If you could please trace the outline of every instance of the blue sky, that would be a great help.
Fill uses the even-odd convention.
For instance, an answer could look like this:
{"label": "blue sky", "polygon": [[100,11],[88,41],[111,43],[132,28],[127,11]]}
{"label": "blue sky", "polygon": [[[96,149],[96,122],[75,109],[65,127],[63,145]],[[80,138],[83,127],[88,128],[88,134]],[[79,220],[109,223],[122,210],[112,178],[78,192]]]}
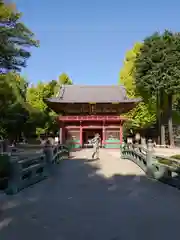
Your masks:
{"label": "blue sky", "polygon": [[21,73],[31,82],[55,80],[62,72],[66,72],[72,79],[75,84],[116,84],[118,80],[120,68],[122,67],[124,57],[127,50],[131,49],[134,43],[142,40],[148,35],[156,31],[161,31],[168,29],[175,31],[180,31],[180,0],[165,1],[161,0],[152,0],[150,1],[140,0],[62,0],[15,0],[17,7],[23,14],[22,19],[29,28],[36,34],[36,38],[40,41],[40,48],[36,49],[32,49],[32,57],[28,60],[26,69]]}

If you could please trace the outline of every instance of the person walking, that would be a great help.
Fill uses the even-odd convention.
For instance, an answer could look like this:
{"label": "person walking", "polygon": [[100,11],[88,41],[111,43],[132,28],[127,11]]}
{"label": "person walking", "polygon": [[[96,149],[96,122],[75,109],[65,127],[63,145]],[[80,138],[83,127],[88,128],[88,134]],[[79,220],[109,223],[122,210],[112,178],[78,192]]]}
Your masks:
{"label": "person walking", "polygon": [[59,144],[59,137],[57,135],[54,139],[55,144]]}
{"label": "person walking", "polygon": [[95,136],[91,141],[92,145],[93,143],[93,148],[92,159],[94,159],[96,155],[96,160],[97,159],[99,159],[99,155],[100,141],[100,136],[97,132],[95,135]]}

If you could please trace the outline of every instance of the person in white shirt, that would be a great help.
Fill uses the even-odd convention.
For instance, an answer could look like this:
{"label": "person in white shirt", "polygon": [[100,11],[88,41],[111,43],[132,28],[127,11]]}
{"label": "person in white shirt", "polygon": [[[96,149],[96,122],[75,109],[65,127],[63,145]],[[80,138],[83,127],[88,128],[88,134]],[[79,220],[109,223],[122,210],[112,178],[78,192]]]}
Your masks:
{"label": "person in white shirt", "polygon": [[56,135],[55,139],[55,143],[58,144],[59,140],[59,139]]}

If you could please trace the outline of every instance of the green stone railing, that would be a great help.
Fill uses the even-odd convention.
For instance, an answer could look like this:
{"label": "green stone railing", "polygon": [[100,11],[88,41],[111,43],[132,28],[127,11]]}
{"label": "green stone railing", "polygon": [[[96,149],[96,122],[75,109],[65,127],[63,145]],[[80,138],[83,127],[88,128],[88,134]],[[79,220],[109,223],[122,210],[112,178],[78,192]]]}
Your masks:
{"label": "green stone railing", "polygon": [[153,148],[152,140],[148,140],[147,148],[141,145],[135,144],[125,144],[121,145],[121,159],[127,159],[132,161],[136,164],[145,172],[147,176],[163,182],[178,188],[180,188],[180,160],[170,157],[164,156],[160,156],[156,154]]}
{"label": "green stone railing", "polygon": [[32,151],[23,151],[23,149],[11,149],[14,151],[1,153],[0,157],[0,161],[6,157],[6,163],[9,164],[9,171],[7,176],[0,177],[1,183],[3,180],[4,191],[8,194],[14,194],[25,188],[42,180],[52,175],[57,168],[57,164],[58,164],[65,158],[69,158],[69,149],[64,145],[58,145],[54,146],[50,145],[40,146],[38,148],[36,144],[37,151],[33,150],[33,146],[26,146]]}

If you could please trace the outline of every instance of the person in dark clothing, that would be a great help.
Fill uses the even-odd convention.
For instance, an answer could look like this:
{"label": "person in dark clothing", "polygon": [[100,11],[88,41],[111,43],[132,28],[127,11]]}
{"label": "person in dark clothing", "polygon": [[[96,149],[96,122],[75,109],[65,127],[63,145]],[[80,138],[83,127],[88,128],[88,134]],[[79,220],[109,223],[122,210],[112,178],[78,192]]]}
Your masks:
{"label": "person in dark clothing", "polygon": [[99,159],[99,155],[100,141],[100,135],[99,134],[95,134],[95,136],[91,141],[92,145],[93,143],[93,148],[92,159],[94,159],[96,155],[96,160],[97,159]]}

